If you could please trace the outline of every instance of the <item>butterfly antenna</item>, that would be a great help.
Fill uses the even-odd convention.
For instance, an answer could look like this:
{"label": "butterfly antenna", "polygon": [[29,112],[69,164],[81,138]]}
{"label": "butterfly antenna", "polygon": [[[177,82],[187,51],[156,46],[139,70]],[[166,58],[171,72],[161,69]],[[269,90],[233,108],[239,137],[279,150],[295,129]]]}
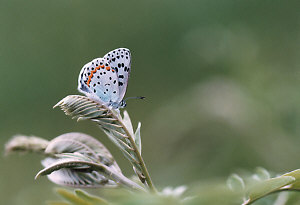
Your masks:
{"label": "butterfly antenna", "polygon": [[142,96],[137,96],[133,97],[128,97],[124,99],[125,103],[128,99],[144,99],[146,97]]}

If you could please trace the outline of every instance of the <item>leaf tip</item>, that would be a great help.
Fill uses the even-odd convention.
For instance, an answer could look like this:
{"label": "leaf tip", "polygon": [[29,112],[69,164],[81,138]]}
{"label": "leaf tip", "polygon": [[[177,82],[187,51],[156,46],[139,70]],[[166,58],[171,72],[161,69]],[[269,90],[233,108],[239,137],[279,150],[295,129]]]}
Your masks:
{"label": "leaf tip", "polygon": [[34,178],[36,181],[40,176],[40,172],[38,172]]}
{"label": "leaf tip", "polygon": [[61,101],[58,102],[58,103],[53,106],[53,109],[61,105]]}

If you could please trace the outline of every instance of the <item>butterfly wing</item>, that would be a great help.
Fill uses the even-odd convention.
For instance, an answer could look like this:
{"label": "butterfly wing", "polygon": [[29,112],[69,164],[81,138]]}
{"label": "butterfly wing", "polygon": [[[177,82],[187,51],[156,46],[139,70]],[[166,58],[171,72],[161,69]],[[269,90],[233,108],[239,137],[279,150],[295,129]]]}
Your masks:
{"label": "butterfly wing", "polygon": [[114,69],[116,72],[117,77],[118,81],[119,92],[119,96],[117,102],[121,102],[124,97],[126,92],[128,81],[131,69],[131,54],[129,49],[125,48],[118,48],[106,54],[103,58],[108,61],[108,62],[113,70]]}
{"label": "butterfly wing", "polygon": [[96,100],[100,100],[102,102],[106,103],[117,102],[119,98],[119,90],[117,72],[110,66],[109,60],[102,58],[97,58],[83,66],[79,76],[78,83],[78,90],[88,96]]}

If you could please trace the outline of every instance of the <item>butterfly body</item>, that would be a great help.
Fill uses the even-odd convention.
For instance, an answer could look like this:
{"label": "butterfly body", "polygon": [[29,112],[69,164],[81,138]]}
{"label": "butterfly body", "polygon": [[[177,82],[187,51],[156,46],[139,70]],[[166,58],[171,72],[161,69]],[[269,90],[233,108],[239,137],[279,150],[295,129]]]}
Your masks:
{"label": "butterfly body", "polygon": [[123,99],[125,95],[128,83],[128,81],[131,69],[131,55],[129,49],[125,48],[118,48],[108,53],[102,58],[97,58],[86,64],[82,67],[78,80],[78,90],[93,99],[116,109],[120,108],[125,107],[126,103]]}

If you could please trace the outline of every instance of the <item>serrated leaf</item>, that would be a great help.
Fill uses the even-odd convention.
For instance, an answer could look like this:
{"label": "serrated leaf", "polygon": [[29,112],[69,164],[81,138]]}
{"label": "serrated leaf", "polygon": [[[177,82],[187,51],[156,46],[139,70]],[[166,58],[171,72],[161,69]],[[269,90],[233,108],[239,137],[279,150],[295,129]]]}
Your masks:
{"label": "serrated leaf", "polygon": [[245,189],[245,184],[242,178],[236,174],[232,174],[227,180],[227,184],[229,188],[233,191],[240,191]]}
{"label": "serrated leaf", "polygon": [[77,189],[76,191],[75,189],[75,194],[82,199],[86,201],[90,202],[94,205],[108,205],[107,201],[99,197],[93,196],[82,190]]}
{"label": "serrated leaf", "polygon": [[251,188],[249,192],[249,201],[253,202],[254,201],[268,194],[278,190],[283,187],[294,182],[295,180],[295,178],[290,176],[279,176],[281,177],[272,178],[265,181],[259,183]]}
{"label": "serrated leaf", "polygon": [[135,143],[138,148],[140,155],[142,150],[141,137],[140,131],[141,127],[141,123],[139,121],[134,137],[135,135]]}

